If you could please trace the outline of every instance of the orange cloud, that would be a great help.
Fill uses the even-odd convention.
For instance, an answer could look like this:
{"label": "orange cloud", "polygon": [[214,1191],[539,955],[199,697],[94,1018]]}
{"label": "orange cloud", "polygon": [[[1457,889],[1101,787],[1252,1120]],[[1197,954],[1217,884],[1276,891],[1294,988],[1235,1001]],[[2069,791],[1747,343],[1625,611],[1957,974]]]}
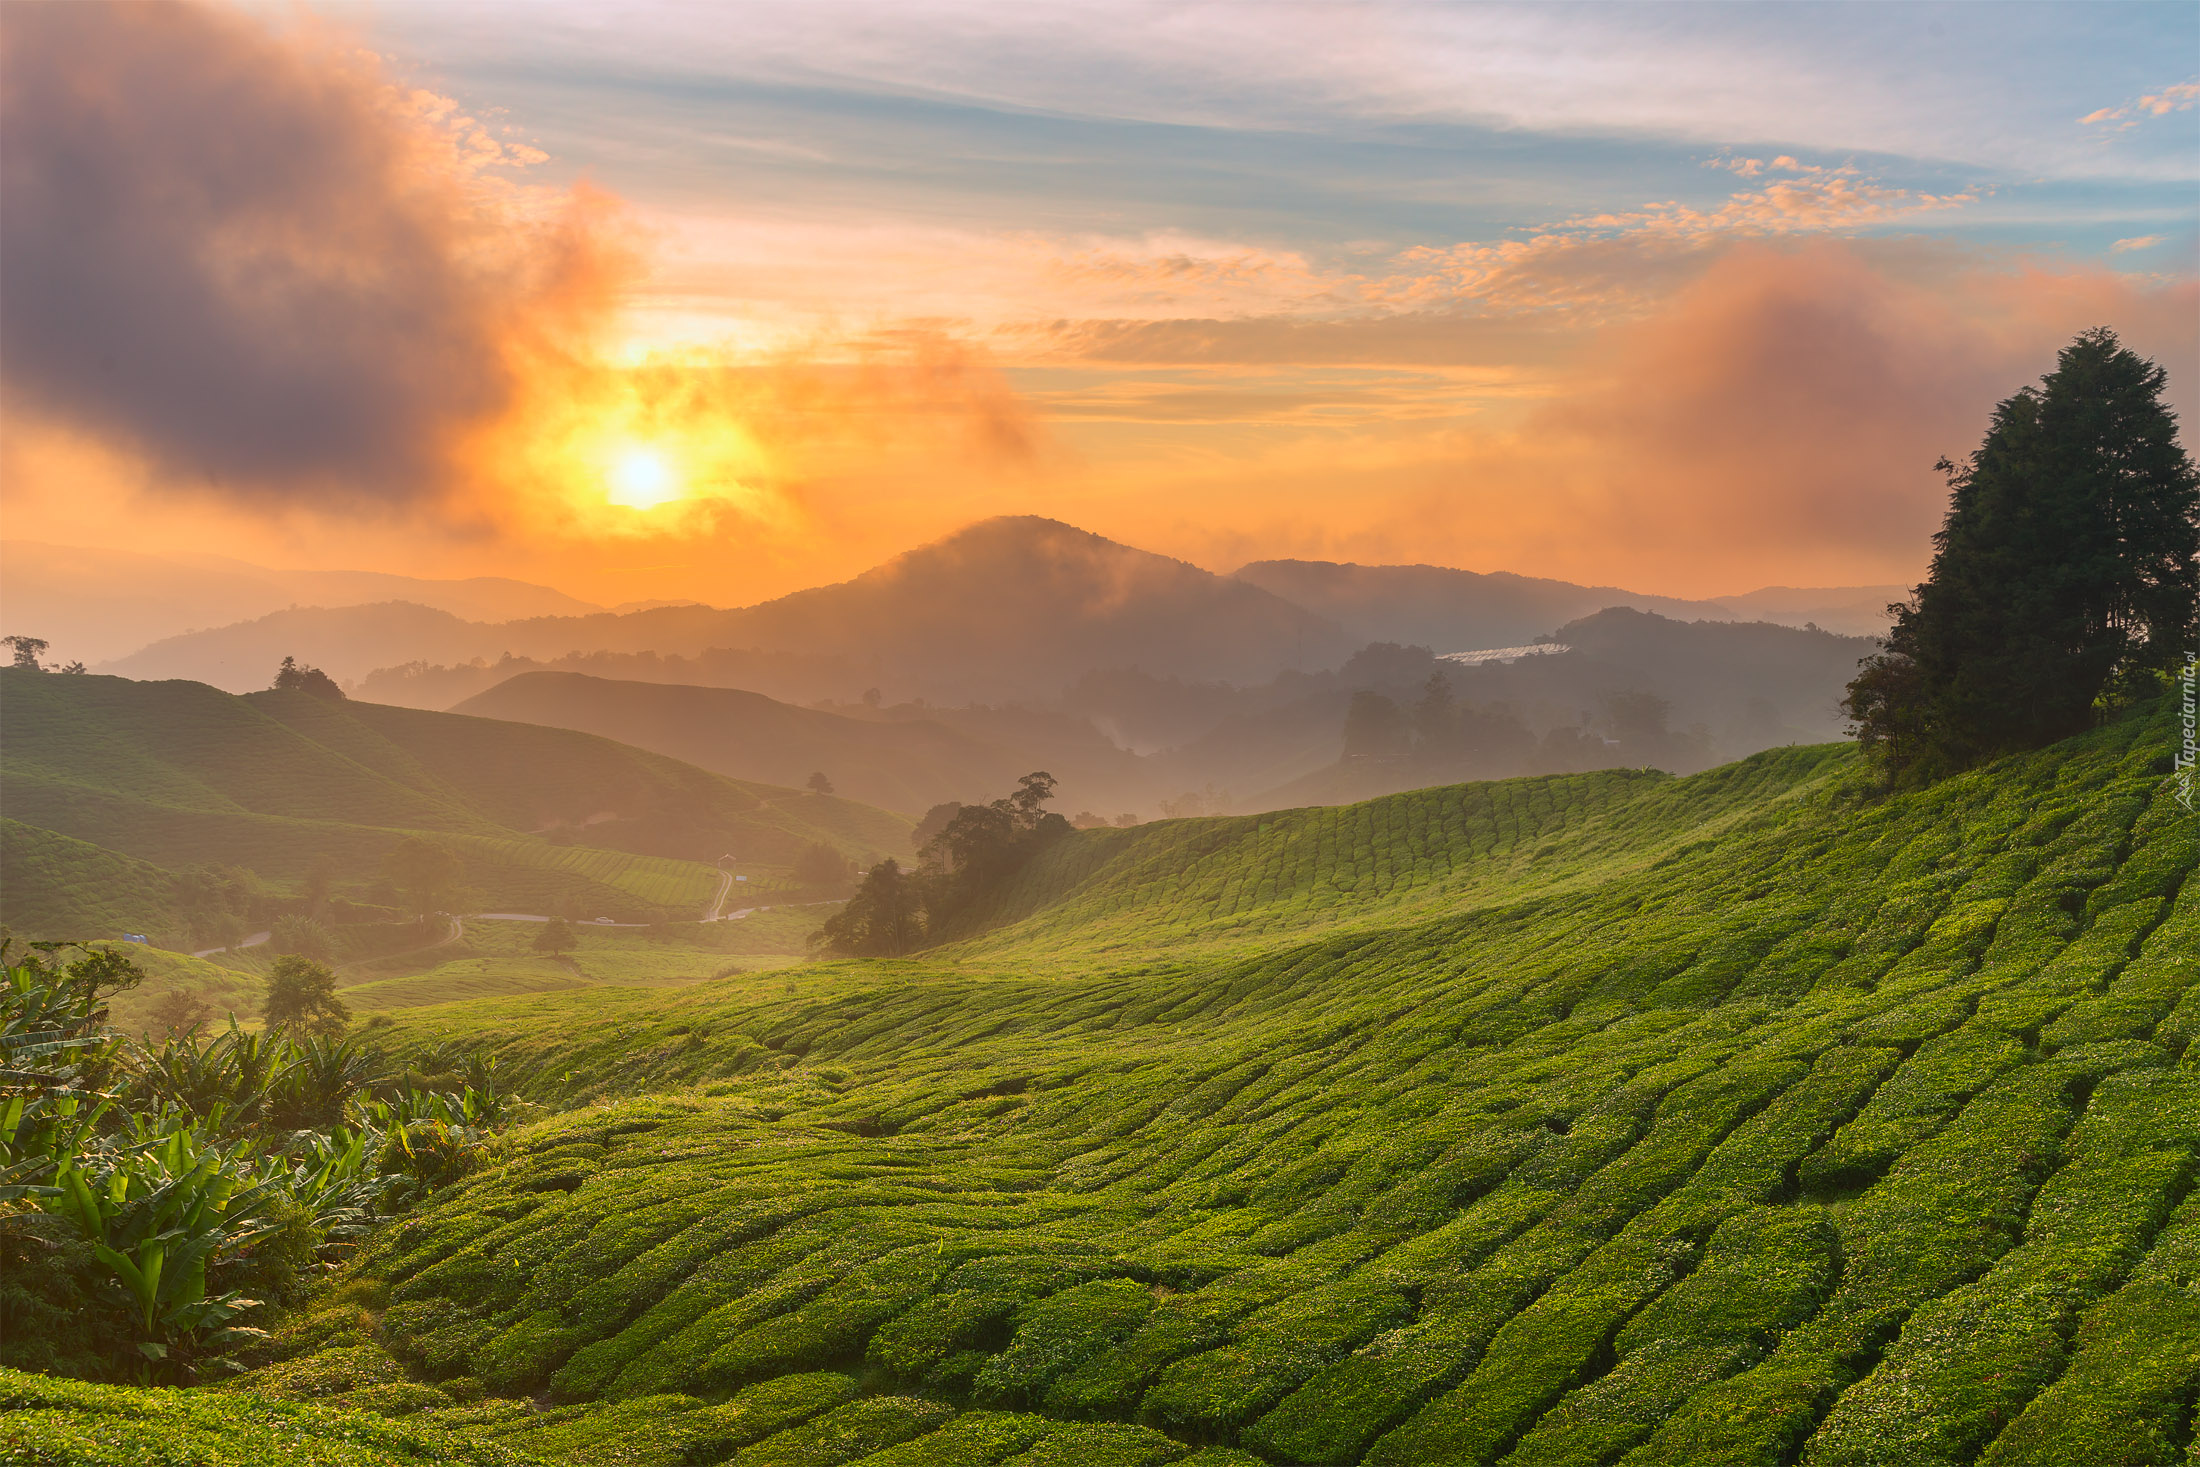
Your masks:
{"label": "orange cloud", "polygon": [[1710,165],[1765,184],[1735,193],[1715,208],[1699,208],[1667,200],[1637,209],[1576,216],[1542,228],[1523,239],[1409,250],[1396,257],[1392,274],[1365,283],[1366,298],[1399,307],[1462,306],[1505,312],[1554,311],[1616,315],[1640,310],[1699,272],[1714,254],[1742,240],[1810,234],[1840,234],[1920,213],[1957,208],[1976,201],[1977,193],[1931,194],[1885,186],[1851,166],[1810,165],[1784,154],[1770,160],[1724,156]]}
{"label": "orange cloud", "polygon": [[1706,211],[1670,201],[1645,205],[1640,210],[1580,216],[1563,222],[1556,230],[1574,233],[1629,233],[1692,239],[1720,236],[1758,236],[1840,231],[1884,222],[1922,212],[1959,207],[1977,201],[1975,192],[1936,195],[1880,185],[1853,168],[1806,165],[1784,155],[1766,164],[1754,159],[1731,159],[1722,165],[1751,178],[1773,170],[1795,175],[1756,190],[1736,193],[1720,206]]}
{"label": "orange cloud", "polygon": [[543,157],[450,99],[395,83],[374,57],[324,29],[274,32],[234,13],[189,3],[9,6],[0,123],[8,138],[0,230],[9,288],[0,299],[0,354],[9,409],[32,424],[40,451],[16,456],[15,498],[61,483],[57,465],[89,461],[69,435],[99,444],[99,458],[145,493],[238,503],[263,514],[405,521],[467,541],[796,535],[813,487],[856,472],[900,471],[917,479],[1032,460],[1032,423],[977,352],[924,329],[811,339],[763,357],[696,348],[623,363],[611,352],[626,303],[648,271],[640,234],[617,199],[586,185],[560,191],[527,186],[514,173]]}
{"label": "orange cloud", "polygon": [[[685,261],[606,193],[524,183],[538,154],[455,101],[395,84],[376,61],[323,31],[275,34],[191,4],[4,7],[1,361],[11,431],[0,445],[13,534],[195,544],[310,563],[537,576],[605,601],[682,594],[737,604],[835,577],[988,513],[1041,511],[1212,564],[1277,553],[1437,561],[1690,593],[1762,582],[1881,581],[1914,574],[1943,503],[1932,460],[1975,443],[1990,404],[2038,374],[2073,331],[2107,322],[2162,361],[2193,360],[2194,286],[2147,287],[2110,271],[1996,267],[1911,242],[1842,243],[1838,236],[1967,203],[1785,155],[1715,159],[1740,186],[1703,208],[1667,202],[1564,219],[1514,239],[1316,261],[1282,248],[1170,234],[1041,238],[874,222],[844,229],[723,218]],[[759,322],[734,344],[621,350],[636,304],[665,311]],[[2133,106],[2183,106],[2175,87]]]}
{"label": "orange cloud", "polygon": [[2200,81],[2175,83],[2157,93],[2143,94],[2132,102],[2119,107],[2098,109],[2078,119],[2079,125],[2118,124],[2116,131],[2127,130],[2149,117],[2158,117],[2200,106]]}
{"label": "orange cloud", "polygon": [[[1638,319],[1602,329],[1511,410],[1433,425],[1363,416],[1341,431],[1278,436],[1225,467],[1192,471],[1163,458],[1117,469],[1117,483],[1148,481],[1099,524],[1212,565],[1272,555],[1426,562],[1532,573],[1681,594],[1731,593],[1765,583],[1856,584],[1915,579],[1946,504],[1933,461],[1974,447],[1993,404],[2052,367],[2055,351],[2080,329],[2108,323],[2136,349],[2176,368],[2199,355],[2200,288],[2189,282],[2151,289],[2102,269],[1999,268],[1840,242],[1744,244],[1723,254],[1693,283]],[[2178,372],[2172,387],[2188,411],[2197,385]]]}

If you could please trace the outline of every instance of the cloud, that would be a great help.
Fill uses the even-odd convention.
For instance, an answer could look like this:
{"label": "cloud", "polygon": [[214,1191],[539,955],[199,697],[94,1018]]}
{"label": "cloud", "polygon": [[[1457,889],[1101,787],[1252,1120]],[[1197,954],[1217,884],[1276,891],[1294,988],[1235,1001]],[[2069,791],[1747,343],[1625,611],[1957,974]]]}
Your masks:
{"label": "cloud", "polygon": [[2128,130],[2150,117],[2159,117],[2200,106],[2200,81],[2175,83],[2156,93],[2142,95],[2132,102],[2119,107],[2098,109],[2078,119],[2080,125],[2116,124],[2114,131]]}
{"label": "cloud", "polygon": [[705,79],[999,112],[1014,127],[1028,119],[1068,117],[1332,136],[1400,122],[1591,138],[1662,138],[1714,145],[1745,139],[2002,167],[2029,176],[2096,163],[2067,133],[2089,78],[2192,46],[2190,6],[2124,6],[2104,21],[2095,7],[2011,6],[1432,5],[1411,0],[1314,0],[1277,13],[1240,5],[1159,0],[1009,6],[977,0],[704,6],[641,1],[610,23],[592,0],[487,1],[463,6],[386,7],[392,25],[425,38],[460,65],[563,88],[592,72],[618,76],[622,99],[680,96]]}
{"label": "cloud", "polygon": [[2164,242],[2166,236],[2155,234],[2115,240],[2110,248],[2113,253],[2123,253],[2149,249]]}
{"label": "cloud", "polygon": [[[1197,252],[1088,249],[1060,264],[1063,276],[1138,282],[1156,295],[1189,298],[1187,316],[1224,293],[1239,317],[1292,314],[1326,324],[1292,334],[1405,339],[1412,331],[1339,329],[1341,319],[1455,313],[1502,317],[1540,312],[1554,325],[1599,323],[1640,313],[1699,275],[1719,254],[1741,242],[1786,236],[1850,234],[1922,213],[1958,208],[1977,201],[1978,192],[1931,194],[1886,185],[1850,165],[1814,165],[1783,154],[1771,159],[1721,156],[1709,165],[1762,183],[1706,208],[1662,201],[1631,210],[1582,215],[1535,227],[1518,239],[1410,247],[1367,269],[1317,268],[1301,257],[1207,243]],[[1083,340],[1093,352],[1120,355],[1136,343],[1162,360],[1191,346],[1198,334],[1244,343],[1250,335],[1243,327],[1180,319],[1140,329],[1118,320],[1058,329],[1058,341]]]}
{"label": "cloud", "polygon": [[[135,461],[141,489],[280,512],[405,519],[470,538],[673,537],[748,528],[791,537],[806,523],[801,500],[813,482],[892,468],[917,477],[1032,462],[1037,452],[1032,422],[979,351],[924,328],[811,334],[767,354],[693,347],[626,360],[614,349],[628,299],[650,263],[618,200],[583,185],[559,191],[527,185],[517,173],[543,156],[451,99],[395,83],[377,60],[327,30],[273,31],[235,13],[186,3],[7,6],[0,76],[0,255],[7,260],[0,337],[7,407],[45,436],[25,464],[79,462],[44,440],[64,430]],[[618,462],[639,452],[675,459],[682,499],[649,515],[607,502]],[[10,484],[13,499],[49,493],[59,471]]]}
{"label": "cloud", "polygon": [[1719,255],[1697,279],[1637,318],[1598,329],[1510,410],[1440,422],[1361,417],[1342,431],[1279,432],[1240,460],[1192,478],[1165,458],[1117,470],[1135,498],[1101,526],[1218,567],[1252,555],[1425,562],[1547,575],[1677,594],[1728,594],[1772,581],[1823,585],[1909,581],[1921,573],[1947,498],[1932,462],[1976,445],[1993,405],[2052,367],[2056,351],[2081,329],[2109,324],[2138,352],[2171,365],[2177,406],[2189,413],[2200,387],[2177,367],[2200,356],[2200,288],[2189,280],[2154,287],[2102,268],[2019,267],[1880,242],[1750,241]]}
{"label": "cloud", "polygon": [[1745,158],[1723,159],[1716,164],[1749,178],[1777,172],[1794,176],[1769,183],[1760,189],[1735,193],[1717,208],[1701,209],[1671,201],[1646,205],[1637,210],[1579,216],[1565,221],[1552,232],[1567,235],[1649,234],[1689,240],[1722,235],[1757,236],[1850,230],[1924,212],[1960,207],[1977,201],[1978,193],[1932,194],[1885,186],[1851,166],[1807,165],[1785,154],[1769,161]]}
{"label": "cloud", "polygon": [[182,3],[8,6],[0,74],[0,248],[9,272],[0,304],[0,350],[10,402],[135,449],[164,476],[241,496],[331,504],[423,501],[448,491],[450,446],[466,429],[503,411],[514,396],[513,342],[565,335],[601,312],[620,260],[599,199],[521,188],[499,175],[539,158],[443,98],[392,84],[373,58],[310,29],[280,36],[230,13]]}

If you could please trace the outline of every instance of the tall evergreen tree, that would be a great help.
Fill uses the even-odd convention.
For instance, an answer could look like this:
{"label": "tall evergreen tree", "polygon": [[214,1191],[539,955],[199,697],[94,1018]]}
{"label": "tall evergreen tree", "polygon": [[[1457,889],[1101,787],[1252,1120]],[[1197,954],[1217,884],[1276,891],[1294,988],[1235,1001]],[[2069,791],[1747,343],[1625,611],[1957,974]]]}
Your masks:
{"label": "tall evergreen tree", "polygon": [[2176,437],[2176,417],[2162,402],[2166,371],[2136,356],[2105,327],[2083,334],[2061,352],[2055,372],[1998,405],[1983,444],[1963,466],[1942,462],[1952,493],[1928,579],[1897,613],[1883,652],[1865,662],[1844,703],[1862,742],[1901,778],[1930,778],[1998,755],[2050,743],[2089,727],[2102,700],[2136,691],[2179,659],[2193,635],[2200,584],[2200,475]]}

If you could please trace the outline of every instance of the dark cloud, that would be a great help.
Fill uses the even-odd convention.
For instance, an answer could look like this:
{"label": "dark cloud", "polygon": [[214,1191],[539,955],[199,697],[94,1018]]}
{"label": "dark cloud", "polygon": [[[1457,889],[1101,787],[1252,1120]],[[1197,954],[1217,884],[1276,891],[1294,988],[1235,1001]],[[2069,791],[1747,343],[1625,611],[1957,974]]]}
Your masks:
{"label": "dark cloud", "polygon": [[423,498],[442,491],[454,440],[504,407],[513,389],[513,343],[587,287],[588,244],[556,221],[530,227],[517,218],[518,191],[489,182],[480,169],[513,156],[438,100],[392,86],[371,58],[315,34],[278,35],[229,13],[184,3],[58,3],[5,6],[0,54],[0,371],[13,410],[28,409],[142,454],[163,480],[202,483],[251,499],[307,498],[319,504]]}

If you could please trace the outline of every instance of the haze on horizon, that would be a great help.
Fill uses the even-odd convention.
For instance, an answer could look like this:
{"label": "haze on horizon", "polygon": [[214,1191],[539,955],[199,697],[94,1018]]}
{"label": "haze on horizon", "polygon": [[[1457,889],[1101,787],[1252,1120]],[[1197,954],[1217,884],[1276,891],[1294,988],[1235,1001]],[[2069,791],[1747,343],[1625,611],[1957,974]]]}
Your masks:
{"label": "haze on horizon", "polygon": [[1038,513],[1217,570],[1278,556],[1440,564],[1687,595],[1915,580],[1946,495],[1932,462],[1975,445],[1991,405],[2045,370],[2072,333],[2102,324],[2166,367],[2181,412],[2200,404],[2200,13],[2187,4],[1615,6],[884,5],[270,4],[42,5],[0,11],[0,504],[9,538],[427,576],[517,576],[603,604],[678,596],[737,606],[844,576],[986,515]]}

